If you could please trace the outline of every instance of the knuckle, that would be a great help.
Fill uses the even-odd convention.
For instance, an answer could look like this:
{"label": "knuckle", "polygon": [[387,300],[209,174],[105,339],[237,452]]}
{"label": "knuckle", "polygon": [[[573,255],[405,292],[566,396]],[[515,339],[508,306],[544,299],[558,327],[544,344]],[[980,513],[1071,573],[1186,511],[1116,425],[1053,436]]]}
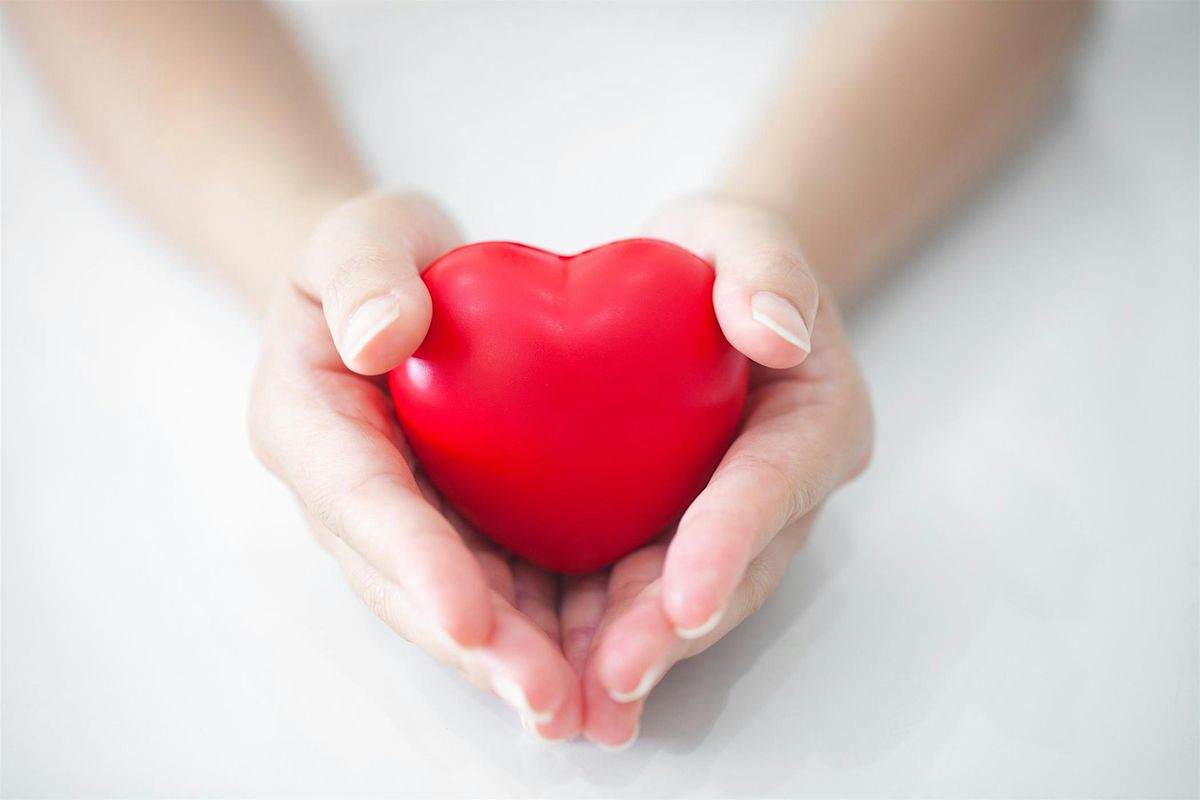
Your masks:
{"label": "knuckle", "polygon": [[387,623],[391,624],[392,606],[392,590],[385,579],[377,575],[371,575],[362,579],[357,588],[361,600],[374,615]]}
{"label": "knuckle", "polygon": [[820,285],[810,269],[802,249],[787,242],[775,242],[755,248],[750,254],[750,262],[756,266],[756,271],[767,288],[778,290],[807,306],[814,302],[821,293]]}
{"label": "knuckle", "polygon": [[339,550],[350,545],[342,534],[339,526],[334,518],[336,516],[335,503],[327,496],[322,494],[314,495],[310,492],[302,492],[290,486],[307,523],[307,527],[314,542],[329,554],[337,557]]}
{"label": "knuckle", "polygon": [[315,489],[305,492],[303,500],[308,512],[325,526],[332,535],[353,546],[347,534],[356,523],[354,509],[360,507],[363,502],[368,502],[366,496],[377,475],[344,491],[335,491]]}
{"label": "knuckle", "polygon": [[362,243],[355,245],[353,249],[339,256],[322,290],[322,303],[327,308],[336,308],[347,307],[375,288],[379,282],[380,275],[385,271],[389,260],[387,255],[381,247],[374,245]]}
{"label": "knuckle", "polygon": [[[411,524],[411,520],[400,519],[390,512],[381,513],[379,509],[391,509],[391,504],[382,501],[387,494],[399,491],[412,492],[403,476],[389,473],[375,473],[350,487],[331,490],[317,490],[306,492],[304,502],[310,513],[322,522],[332,534],[357,551],[378,573],[402,586],[403,576],[412,574],[412,564],[421,558],[432,538],[419,536],[422,528]],[[386,526],[393,527],[404,526],[403,533],[408,544],[407,549],[380,546],[371,532]]]}
{"label": "knuckle", "polygon": [[816,309],[820,294],[819,283],[809,268],[803,254],[798,248],[774,244],[756,250],[752,256],[757,281],[761,288],[773,291],[785,297],[799,307],[806,317]]}
{"label": "knuckle", "polygon": [[817,481],[800,477],[800,470],[780,464],[775,461],[750,452],[743,452],[730,462],[730,466],[746,471],[764,485],[772,487],[781,504],[784,524],[793,520],[814,508],[821,498],[821,492]]}
{"label": "knuckle", "polygon": [[303,505],[310,516],[317,521],[333,536],[344,541],[347,538],[343,535],[345,528],[342,506],[332,494],[325,492],[314,492],[302,497]]}
{"label": "knuckle", "polygon": [[313,540],[317,545],[327,553],[331,555],[336,555],[335,541],[338,541],[336,536],[319,520],[315,518],[312,514],[306,512],[306,517],[308,521],[308,529]]}
{"label": "knuckle", "polygon": [[771,245],[759,249],[754,255],[754,260],[761,272],[776,285],[792,283],[798,275],[805,273],[803,257],[798,250],[778,245]]}
{"label": "knuckle", "polygon": [[772,567],[767,558],[761,557],[749,563],[745,572],[740,593],[739,616],[743,619],[748,617],[755,613],[762,607],[773,592],[778,581],[777,571]]}
{"label": "knuckle", "polygon": [[790,512],[786,519],[789,523],[802,516],[818,506],[823,498],[823,493],[816,482],[801,480],[792,482],[789,490],[790,504]]}
{"label": "knuckle", "polygon": [[747,571],[747,580],[749,588],[749,613],[755,613],[760,609],[774,590],[776,584],[775,573],[767,564],[765,559],[756,559],[749,567]]}
{"label": "knuckle", "polygon": [[820,288],[817,279],[808,268],[802,256],[800,266],[791,277],[794,284],[794,290],[798,297],[810,302],[818,301],[820,294]]}

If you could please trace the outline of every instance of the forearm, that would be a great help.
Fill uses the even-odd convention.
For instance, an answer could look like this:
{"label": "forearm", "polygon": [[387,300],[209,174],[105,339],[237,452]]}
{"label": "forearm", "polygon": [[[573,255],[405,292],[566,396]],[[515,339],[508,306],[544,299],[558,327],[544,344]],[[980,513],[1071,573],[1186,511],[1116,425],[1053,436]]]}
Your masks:
{"label": "forearm", "polygon": [[11,3],[6,8],[47,88],[79,141],[124,195],[166,232],[213,265],[255,305],[262,306],[279,275],[298,254],[310,228],[327,209],[365,188],[365,174],[309,67],[272,11],[257,3],[211,2]]}
{"label": "forearm", "polygon": [[724,194],[778,210],[794,223],[809,259],[840,297],[848,300],[863,291],[971,190],[1013,147],[1040,114],[1057,85],[1089,9],[1084,2],[951,2],[851,3],[840,8],[811,41],[788,85],[726,180]]}

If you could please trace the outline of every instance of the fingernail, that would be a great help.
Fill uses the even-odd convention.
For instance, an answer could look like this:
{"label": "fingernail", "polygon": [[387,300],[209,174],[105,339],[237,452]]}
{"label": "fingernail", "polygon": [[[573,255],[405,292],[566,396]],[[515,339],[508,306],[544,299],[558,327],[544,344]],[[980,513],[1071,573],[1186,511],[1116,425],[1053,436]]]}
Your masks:
{"label": "fingernail", "polygon": [[539,730],[536,722],[527,715],[523,713],[519,713],[519,718],[523,727],[541,742],[547,744],[559,744],[568,740],[565,738],[554,738],[543,735]]}
{"label": "fingernail", "polygon": [[620,752],[631,747],[638,737],[640,730],[640,722],[635,725],[632,735],[624,742],[615,745],[599,742],[596,744],[603,750],[609,752]]}
{"label": "fingernail", "polygon": [[494,676],[492,680],[493,689],[498,696],[517,710],[520,715],[526,716],[536,724],[547,724],[553,717],[553,711],[538,712],[531,707],[524,691],[517,683],[504,676]]}
{"label": "fingernail", "polygon": [[765,291],[759,291],[751,297],[751,318],[768,328],[786,341],[807,353],[812,351],[810,333],[800,312],[789,302],[779,295]]}
{"label": "fingernail", "polygon": [[347,360],[353,360],[386,328],[400,316],[401,310],[396,293],[389,293],[366,301],[355,310],[347,323],[345,335]]}
{"label": "fingernail", "polygon": [[464,663],[470,655],[480,652],[481,648],[477,647],[466,647],[460,644],[446,631],[442,628],[435,625],[432,628],[434,635],[445,648]]}
{"label": "fingernail", "polygon": [[676,626],[675,630],[676,634],[679,638],[688,640],[701,638],[712,632],[718,626],[723,614],[723,609],[718,609],[710,618],[700,625],[692,628],[685,628]]}
{"label": "fingernail", "polygon": [[617,703],[630,703],[645,697],[657,682],[662,674],[661,668],[648,669],[635,688],[627,693],[612,689],[607,689],[609,696]]}

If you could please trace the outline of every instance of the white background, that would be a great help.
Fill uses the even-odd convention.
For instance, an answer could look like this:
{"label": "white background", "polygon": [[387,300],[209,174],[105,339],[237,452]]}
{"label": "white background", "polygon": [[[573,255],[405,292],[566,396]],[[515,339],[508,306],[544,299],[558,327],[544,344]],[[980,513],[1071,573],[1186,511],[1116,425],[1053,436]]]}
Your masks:
{"label": "white background", "polygon": [[[867,476],[837,496],[772,602],[719,646],[670,673],[649,703],[639,744],[617,756],[581,743],[547,748],[526,736],[505,706],[461,684],[370,618],[308,536],[287,492],[255,465],[246,445],[242,412],[256,347],[255,321],[209,278],[117,205],[70,147],[7,33],[3,59],[3,557],[2,788],[7,795],[810,795],[1195,796],[1199,791],[1197,502],[1198,6],[1148,3],[1101,6],[1072,82],[1035,143],[931,245],[853,316],[853,334],[875,394],[879,456]],[[745,131],[822,9],[797,5],[406,6],[325,4],[288,10],[321,62],[363,148],[385,181],[427,188],[446,200],[474,238],[505,237],[569,251],[625,235],[670,195],[708,185]]]}

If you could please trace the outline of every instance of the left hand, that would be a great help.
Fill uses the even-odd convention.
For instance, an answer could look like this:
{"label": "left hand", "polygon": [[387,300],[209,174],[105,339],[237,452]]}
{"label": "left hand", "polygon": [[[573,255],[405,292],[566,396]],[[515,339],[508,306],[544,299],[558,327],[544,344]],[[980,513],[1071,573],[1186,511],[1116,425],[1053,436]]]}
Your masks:
{"label": "left hand", "polygon": [[564,660],[558,644],[556,577],[504,553],[466,524],[428,482],[408,446],[392,408],[382,374],[408,357],[423,340],[431,319],[431,300],[419,274],[437,255],[459,244],[458,230],[437,206],[419,195],[370,192],[346,202],[329,213],[313,232],[306,257],[280,284],[267,322],[251,405],[250,428],[256,453],[294,492],[306,510],[316,539],[336,558],[353,590],[392,630],[483,689],[512,704],[531,733],[549,739],[572,737],[580,731],[581,705],[578,677]]}
{"label": "left hand", "polygon": [[867,390],[850,349],[837,307],[829,296],[818,298],[818,283],[803,257],[794,234],[783,220],[759,208],[717,201],[689,201],[668,209],[653,221],[647,234],[674,242],[707,259],[715,267],[714,307],[722,329],[733,346],[754,361],[744,424],[710,481],[686,511],[672,536],[641,548],[615,563],[611,571],[565,581],[560,609],[563,651],[583,679],[586,737],[606,747],[622,747],[635,740],[645,698],[672,665],[708,648],[760,607],[781,580],[790,559],[807,539],[817,509],[832,490],[858,475],[868,464],[874,434]]}

